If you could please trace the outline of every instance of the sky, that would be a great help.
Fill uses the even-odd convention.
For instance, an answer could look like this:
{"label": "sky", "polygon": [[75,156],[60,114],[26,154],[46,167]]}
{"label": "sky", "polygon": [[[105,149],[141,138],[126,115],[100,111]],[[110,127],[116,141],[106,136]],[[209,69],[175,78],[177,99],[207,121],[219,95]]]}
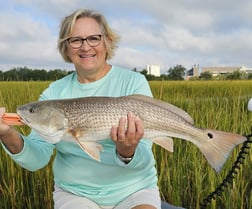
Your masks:
{"label": "sky", "polygon": [[74,66],[64,61],[57,50],[57,40],[60,22],[63,18],[79,8],[85,8],[97,10],[103,14],[112,28],[120,35],[121,39],[115,55],[108,63],[140,71],[150,64],[161,66],[161,73],[166,73],[168,69],[177,65],[181,65],[188,69],[195,65],[202,67],[238,66],[252,67],[252,0],[246,0],[132,0],[95,0],[91,1],[81,0],[0,0],[0,70],[4,71],[16,67],[24,67],[40,69],[51,69],[74,70]]}

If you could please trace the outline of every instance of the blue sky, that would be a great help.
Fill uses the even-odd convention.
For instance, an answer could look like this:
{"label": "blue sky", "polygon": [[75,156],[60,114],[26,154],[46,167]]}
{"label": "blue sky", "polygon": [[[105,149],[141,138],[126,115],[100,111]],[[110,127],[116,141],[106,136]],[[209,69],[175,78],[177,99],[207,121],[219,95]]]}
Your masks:
{"label": "blue sky", "polygon": [[61,69],[74,70],[73,66],[64,62],[57,50],[57,36],[61,19],[78,8],[86,8],[98,10],[105,15],[109,23],[121,36],[121,41],[114,58],[109,63],[131,69],[136,68],[142,70],[149,64],[160,65],[164,74],[169,68],[179,64],[189,69],[195,64],[201,67],[218,66],[241,66],[252,67],[252,1],[248,0],[203,0],[136,0],[98,0],[94,1],[74,0],[0,0],[0,70],[4,71],[14,67],[26,66],[31,68],[48,69]]}

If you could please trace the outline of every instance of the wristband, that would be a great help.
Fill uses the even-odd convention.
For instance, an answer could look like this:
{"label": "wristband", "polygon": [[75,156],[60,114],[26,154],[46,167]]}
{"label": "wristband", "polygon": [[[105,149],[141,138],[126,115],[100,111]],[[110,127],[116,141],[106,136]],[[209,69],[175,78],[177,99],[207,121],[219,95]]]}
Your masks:
{"label": "wristband", "polygon": [[125,157],[121,156],[116,150],[116,154],[119,159],[126,164],[127,164],[131,161],[133,157]]}

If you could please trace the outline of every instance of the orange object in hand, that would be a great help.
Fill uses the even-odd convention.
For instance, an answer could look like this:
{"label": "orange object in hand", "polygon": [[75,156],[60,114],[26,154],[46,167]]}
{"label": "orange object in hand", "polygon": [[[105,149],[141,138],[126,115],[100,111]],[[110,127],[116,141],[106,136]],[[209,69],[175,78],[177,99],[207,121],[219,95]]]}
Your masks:
{"label": "orange object in hand", "polygon": [[20,116],[16,113],[4,113],[2,118],[2,122],[7,125],[24,125],[24,124],[21,120]]}

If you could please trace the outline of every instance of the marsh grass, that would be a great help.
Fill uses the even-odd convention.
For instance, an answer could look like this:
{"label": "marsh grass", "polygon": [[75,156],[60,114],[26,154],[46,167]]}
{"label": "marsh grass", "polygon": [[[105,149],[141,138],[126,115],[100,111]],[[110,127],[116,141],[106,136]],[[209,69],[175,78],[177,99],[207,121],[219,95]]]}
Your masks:
{"label": "marsh grass", "polygon": [[[243,134],[251,133],[251,114],[247,110],[247,103],[252,94],[252,82],[246,81],[213,81],[209,82],[167,82],[162,85],[157,82],[150,82],[155,97],[171,103],[186,110],[193,118],[197,127],[216,129],[231,132]],[[188,142],[178,139],[174,140],[175,146],[174,153],[168,153],[159,147],[154,146],[154,151],[157,161],[157,166],[159,173],[159,182],[163,196],[167,201],[179,205],[189,208],[198,208],[203,199],[219,185],[232,167],[232,164],[236,159],[240,146],[233,151],[219,174],[212,169],[197,147]],[[233,182],[216,201],[213,201],[207,208],[249,209],[252,208],[251,189],[252,183],[251,170],[251,154],[249,154],[243,166]],[[162,95],[158,94],[163,91]],[[162,87],[164,89],[158,90]]]}
{"label": "marsh grass", "polygon": [[[252,122],[252,113],[247,111],[247,103],[252,94],[252,82],[248,81],[232,81],[190,82],[186,81],[168,82],[164,81],[162,82],[150,82],[154,97],[171,103],[186,110],[193,117],[196,127],[209,128],[242,134],[248,134],[252,132],[251,126]],[[236,158],[241,146],[239,146],[233,150],[220,173],[216,173],[209,165],[207,161],[197,147],[189,142],[179,139],[174,139],[174,152],[170,153],[159,147],[154,145],[153,150],[157,163],[157,168],[162,198],[175,205],[179,205],[193,209],[200,209],[199,205],[205,197],[219,185],[227,174]],[[29,172],[15,164],[1,147],[0,150],[0,209],[34,209],[45,208],[49,209],[53,208],[52,194],[53,186],[53,175],[51,170],[52,162],[44,168],[35,172]],[[252,161],[251,150],[243,165],[231,185],[226,188],[222,195],[212,202],[207,208],[216,209],[222,208],[229,209],[252,209],[252,168],[251,163]],[[15,112],[16,107],[22,104],[37,100],[40,93],[48,86],[49,82],[2,82],[0,85],[0,106],[5,106],[8,112]],[[29,128],[23,126],[18,128],[21,132],[25,134],[29,133]]]}

